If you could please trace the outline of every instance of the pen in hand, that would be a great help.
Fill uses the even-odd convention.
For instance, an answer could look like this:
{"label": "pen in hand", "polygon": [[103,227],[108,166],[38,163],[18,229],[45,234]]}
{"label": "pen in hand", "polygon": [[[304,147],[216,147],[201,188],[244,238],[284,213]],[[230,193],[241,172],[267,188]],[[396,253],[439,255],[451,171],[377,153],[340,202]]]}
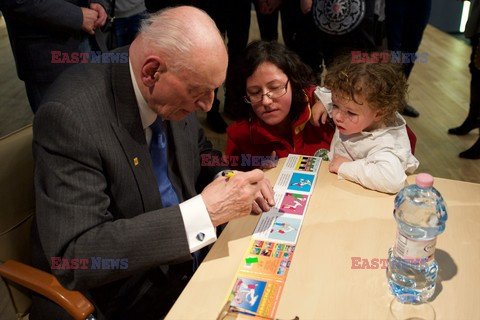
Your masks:
{"label": "pen in hand", "polygon": [[227,179],[231,178],[236,175],[235,171],[231,170],[225,170],[222,172],[222,176],[226,177]]}
{"label": "pen in hand", "polygon": [[[270,210],[275,204],[273,199],[269,200],[270,197],[266,198],[264,192],[260,191],[257,196],[256,200],[254,201],[252,211],[257,214],[261,214],[262,212],[266,212]],[[235,176],[236,176],[237,172],[232,170],[225,170],[222,172],[222,176],[226,178],[226,182],[227,181]],[[270,187],[268,180],[267,182],[269,187],[271,190],[271,185]]]}

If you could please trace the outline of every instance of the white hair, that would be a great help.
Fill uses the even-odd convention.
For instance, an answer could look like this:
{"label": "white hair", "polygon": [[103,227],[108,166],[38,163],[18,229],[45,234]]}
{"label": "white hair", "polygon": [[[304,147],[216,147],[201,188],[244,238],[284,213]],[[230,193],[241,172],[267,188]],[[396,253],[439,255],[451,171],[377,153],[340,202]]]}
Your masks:
{"label": "white hair", "polygon": [[[187,25],[184,17],[178,14],[171,8],[166,8],[148,16],[142,21],[140,32],[145,40],[144,47],[145,52],[160,52],[164,54],[167,66],[171,71],[175,73],[185,69],[192,71],[193,66],[191,60],[199,43],[198,39],[198,30],[195,30],[195,24]],[[203,12],[215,27],[213,20],[203,11],[199,9],[196,10]]]}

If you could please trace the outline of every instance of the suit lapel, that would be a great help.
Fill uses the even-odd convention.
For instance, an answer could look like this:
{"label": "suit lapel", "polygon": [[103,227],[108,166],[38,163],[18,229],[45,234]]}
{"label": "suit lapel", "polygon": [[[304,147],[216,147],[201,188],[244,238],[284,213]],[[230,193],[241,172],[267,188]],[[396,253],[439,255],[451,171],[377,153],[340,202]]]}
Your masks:
{"label": "suit lapel", "polygon": [[192,139],[193,130],[191,121],[190,120],[192,116],[196,117],[195,112],[183,120],[175,122],[171,121],[169,122],[173,144],[174,145],[175,159],[177,163],[181,182],[185,195],[187,199],[196,195],[194,180],[194,166],[192,157],[193,157],[195,150],[192,141],[195,141],[195,138]]}
{"label": "suit lapel", "polygon": [[[112,127],[122,147],[138,186],[138,190],[142,199],[145,213],[162,207],[160,197],[151,159],[142,124],[131,80],[130,72],[128,63],[112,64],[112,85],[117,117],[117,122],[112,122]],[[128,47],[123,49],[128,51]]]}

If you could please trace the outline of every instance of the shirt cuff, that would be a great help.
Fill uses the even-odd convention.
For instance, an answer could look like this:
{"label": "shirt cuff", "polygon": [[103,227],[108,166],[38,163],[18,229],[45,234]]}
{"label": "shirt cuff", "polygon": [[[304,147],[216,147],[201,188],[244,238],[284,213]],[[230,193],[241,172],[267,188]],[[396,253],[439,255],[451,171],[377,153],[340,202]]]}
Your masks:
{"label": "shirt cuff", "polygon": [[317,99],[322,102],[330,118],[331,116],[332,118],[332,108],[333,110],[331,91],[323,87],[317,86],[314,92],[315,94],[316,99]]}
{"label": "shirt cuff", "polygon": [[183,202],[179,205],[185,228],[190,251],[192,253],[216,241],[216,231],[213,225],[201,195],[198,195],[188,200]]}

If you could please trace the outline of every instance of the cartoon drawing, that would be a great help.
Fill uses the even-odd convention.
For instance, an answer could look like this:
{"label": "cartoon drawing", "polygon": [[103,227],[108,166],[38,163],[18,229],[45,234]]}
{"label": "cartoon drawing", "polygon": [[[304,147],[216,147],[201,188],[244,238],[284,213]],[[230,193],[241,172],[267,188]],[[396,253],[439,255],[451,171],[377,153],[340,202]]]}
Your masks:
{"label": "cartoon drawing", "polygon": [[291,218],[283,216],[279,216],[272,224],[269,232],[268,239],[274,239],[286,242],[295,242],[297,236],[300,229],[301,220],[297,218]]}
{"label": "cartoon drawing", "polygon": [[276,222],[275,221],[274,226],[270,231],[272,233],[277,232],[281,234],[285,234],[290,232],[292,231],[296,231],[296,229],[289,224],[287,223],[282,223]]}
{"label": "cartoon drawing", "polygon": [[293,186],[297,186],[301,188],[306,185],[311,185],[311,181],[310,180],[306,180],[302,178],[301,178],[299,182],[294,182],[289,185]]}
{"label": "cartoon drawing", "polygon": [[241,280],[240,286],[235,294],[235,296],[234,300],[237,304],[241,304],[245,302],[247,303],[251,306],[255,305],[256,302],[259,296],[259,294],[255,295],[255,291],[257,287],[257,284],[249,284],[243,283],[241,279],[240,282]]}
{"label": "cartoon drawing", "polygon": [[272,250],[266,249],[262,249],[260,253],[260,255],[266,256],[270,256],[272,252]]}
{"label": "cartoon drawing", "polygon": [[303,206],[302,205],[299,201],[295,200],[294,199],[294,204],[293,206],[289,204],[286,204],[282,207],[288,209],[292,208],[295,209],[299,206]]}
{"label": "cartoon drawing", "polygon": [[308,200],[308,195],[292,193],[286,193],[279,210],[281,212],[294,214],[301,215],[303,214],[306,208],[307,198]]}
{"label": "cartoon drawing", "polygon": [[305,173],[293,173],[291,179],[290,178],[288,189],[294,191],[310,192],[310,191],[313,186],[313,184],[315,177],[314,175]]}
{"label": "cartoon drawing", "polygon": [[313,172],[314,170],[317,159],[316,157],[301,157],[299,161],[298,165],[296,169],[300,171],[304,171]]}
{"label": "cartoon drawing", "polygon": [[232,290],[231,306],[240,308],[245,311],[256,312],[259,306],[261,298],[264,292],[266,286],[266,282],[258,280],[243,278],[238,278]]}

